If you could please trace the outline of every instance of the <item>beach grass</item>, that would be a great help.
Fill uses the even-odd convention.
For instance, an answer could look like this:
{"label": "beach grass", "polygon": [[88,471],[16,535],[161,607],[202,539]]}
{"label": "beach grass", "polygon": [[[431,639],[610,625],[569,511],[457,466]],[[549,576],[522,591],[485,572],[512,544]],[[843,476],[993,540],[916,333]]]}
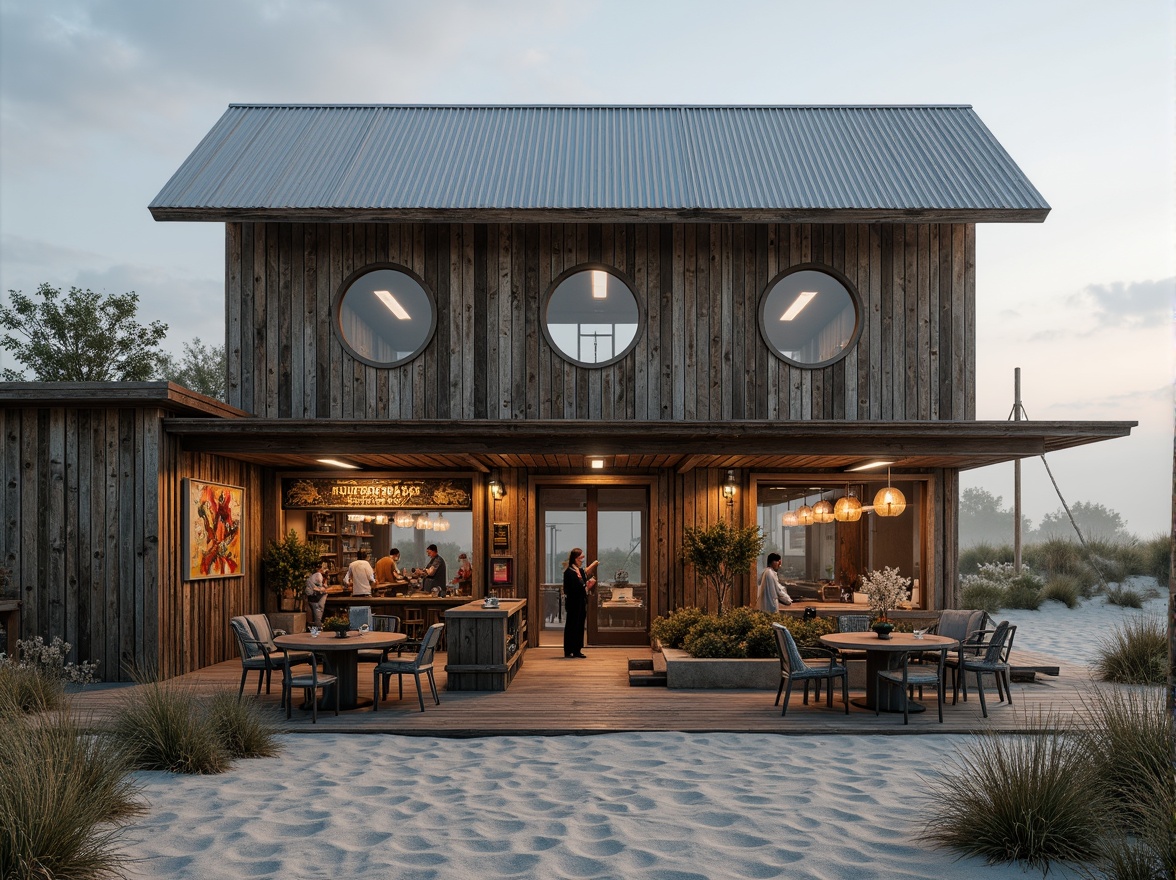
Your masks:
{"label": "beach grass", "polygon": [[126,751],[137,769],[166,771],[195,774],[216,774],[229,768],[230,758],[203,700],[190,688],[176,682],[141,681],[121,702],[112,722],[111,733]]}
{"label": "beach grass", "polygon": [[1082,593],[1082,589],[1080,581],[1072,575],[1053,575],[1047,582],[1042,593],[1043,599],[1059,601],[1072,609],[1077,607]]}
{"label": "beach grass", "polygon": [[1050,718],[1035,720],[1025,735],[984,734],[976,738],[972,747],[951,758],[943,775],[929,781],[931,811],[921,836],[933,844],[985,859],[988,863],[1021,862],[1046,872],[1054,862],[1082,863],[1094,859],[1104,810],[1091,765],[1075,737],[1059,730]]}
{"label": "beach grass", "polygon": [[1094,864],[1098,872],[1089,874],[1120,880],[1147,880],[1176,876],[1176,785],[1171,775],[1172,733],[1165,709],[1163,689],[1158,688],[1146,690],[1100,687],[1093,692],[1089,703],[1098,722],[1084,733],[1084,745],[1107,806],[1107,815]]}
{"label": "beach grass", "polygon": [[1122,623],[1111,626],[1110,634],[1100,640],[1094,666],[1098,677],[1106,681],[1126,684],[1153,685],[1164,684],[1166,677],[1168,642],[1164,621],[1156,615],[1141,614],[1126,618]]}
{"label": "beach grass", "polygon": [[1109,588],[1106,592],[1106,601],[1110,604],[1128,608],[1142,608],[1143,601],[1143,597],[1137,590],[1119,585],[1116,585]]}
{"label": "beach grass", "polygon": [[64,682],[60,677],[49,674],[36,667],[20,666],[13,664],[0,665],[0,716],[10,712],[24,714],[42,712],[59,708],[63,705],[65,694]]}
{"label": "beach grass", "polygon": [[987,582],[966,584],[961,591],[961,601],[964,608],[987,611],[991,615],[998,613],[1005,604],[1005,588],[998,584]]}
{"label": "beach grass", "polygon": [[63,712],[32,718],[22,713],[11,713],[0,721],[0,817],[0,875],[8,880],[40,880],[55,877],[89,880],[122,876],[127,859],[121,852],[118,843],[122,827],[147,811],[130,776],[125,753],[108,737],[89,735]]}
{"label": "beach grass", "polygon": [[221,745],[232,758],[273,757],[281,752],[277,731],[256,699],[240,700],[230,691],[221,691],[207,698],[208,713]]}

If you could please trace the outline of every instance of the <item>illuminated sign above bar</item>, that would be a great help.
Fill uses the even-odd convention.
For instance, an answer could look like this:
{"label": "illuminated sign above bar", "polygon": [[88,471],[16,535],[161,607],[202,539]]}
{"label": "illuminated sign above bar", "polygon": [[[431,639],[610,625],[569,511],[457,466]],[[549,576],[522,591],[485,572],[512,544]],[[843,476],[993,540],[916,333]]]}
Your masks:
{"label": "illuminated sign above bar", "polygon": [[282,508],[288,510],[306,509],[327,510],[379,510],[411,508],[417,510],[472,510],[472,480],[468,478],[412,479],[368,478],[345,479],[337,478],[304,477],[282,479]]}

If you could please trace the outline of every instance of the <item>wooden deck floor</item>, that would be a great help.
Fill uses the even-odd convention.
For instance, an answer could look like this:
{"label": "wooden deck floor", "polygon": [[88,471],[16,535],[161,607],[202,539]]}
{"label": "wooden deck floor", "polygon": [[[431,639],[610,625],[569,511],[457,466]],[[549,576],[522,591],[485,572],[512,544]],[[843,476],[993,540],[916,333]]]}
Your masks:
{"label": "wooden deck floor", "polygon": [[[496,693],[446,692],[443,654],[436,655],[441,706],[434,705],[426,692],[426,712],[420,712],[411,678],[406,679],[404,700],[397,700],[393,681],[390,702],[382,702],[378,713],[366,707],[335,716],[329,710],[312,726],[309,713],[295,709],[289,722],[280,708],[280,673],[274,674],[272,695],[260,697],[280,727],[290,732],[379,733],[457,737],[496,735],[559,735],[632,731],[743,732],[790,734],[917,734],[1023,730],[1034,719],[1050,714],[1062,725],[1082,725],[1085,714],[1084,697],[1092,687],[1087,668],[1062,665],[1060,677],[1037,676],[1035,683],[1012,684],[1013,706],[998,702],[995,690],[988,690],[989,718],[982,718],[978,699],[973,692],[968,702],[945,706],[944,723],[939,725],[930,693],[927,712],[912,716],[905,728],[901,715],[875,714],[853,706],[847,716],[837,694],[832,709],[812,703],[803,706],[800,694],[794,693],[785,718],[773,704],[775,692],[752,690],[686,690],[628,686],[627,660],[650,657],[648,648],[590,648],[587,660],[564,659],[559,649],[535,648],[528,650],[523,667],[508,691]],[[82,718],[101,725],[131,686],[87,687],[73,697],[73,710]],[[206,668],[174,680],[204,692],[238,688],[241,672],[239,660]],[[360,665],[359,694],[371,698],[371,666]],[[1018,651],[1018,664],[1058,662]],[[247,696],[256,690],[256,673],[250,673]]]}

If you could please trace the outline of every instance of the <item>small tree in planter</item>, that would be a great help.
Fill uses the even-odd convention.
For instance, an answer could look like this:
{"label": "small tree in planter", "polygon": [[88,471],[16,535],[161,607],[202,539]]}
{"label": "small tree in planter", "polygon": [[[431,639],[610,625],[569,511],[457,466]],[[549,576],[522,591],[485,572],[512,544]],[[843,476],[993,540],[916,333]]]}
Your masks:
{"label": "small tree in planter", "polygon": [[263,564],[267,585],[276,596],[281,610],[291,610],[295,606],[294,597],[303,586],[306,578],[318,567],[323,548],[320,544],[302,541],[293,529],[280,541],[271,541],[263,557]]}
{"label": "small tree in planter", "polygon": [[764,538],[758,526],[740,527],[729,525],[721,520],[705,528],[686,528],[683,538],[682,560],[687,565],[693,566],[697,575],[715,592],[717,603],[717,614],[722,614],[732,589],[735,577],[752,569],[756,560],[762,549]]}

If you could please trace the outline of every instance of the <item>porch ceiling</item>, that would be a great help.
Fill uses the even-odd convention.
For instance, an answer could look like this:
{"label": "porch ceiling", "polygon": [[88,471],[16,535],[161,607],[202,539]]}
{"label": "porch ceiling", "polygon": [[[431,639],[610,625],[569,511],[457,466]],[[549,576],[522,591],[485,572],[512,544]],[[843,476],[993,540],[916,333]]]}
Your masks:
{"label": "porch ceiling", "polygon": [[338,458],[372,470],[488,470],[495,467],[574,472],[588,471],[588,457],[605,457],[607,470],[674,468],[681,473],[696,468],[733,468],[755,470],[841,471],[880,457],[893,461],[895,470],[946,468],[971,469],[1128,435],[1137,422],[1035,422],[1025,421],[853,422],[843,421],[623,422],[611,423],[577,420],[379,421],[175,418],[164,420],[164,431],[179,439],[184,450],[217,454],[270,467],[337,470],[318,463],[318,458]]}

